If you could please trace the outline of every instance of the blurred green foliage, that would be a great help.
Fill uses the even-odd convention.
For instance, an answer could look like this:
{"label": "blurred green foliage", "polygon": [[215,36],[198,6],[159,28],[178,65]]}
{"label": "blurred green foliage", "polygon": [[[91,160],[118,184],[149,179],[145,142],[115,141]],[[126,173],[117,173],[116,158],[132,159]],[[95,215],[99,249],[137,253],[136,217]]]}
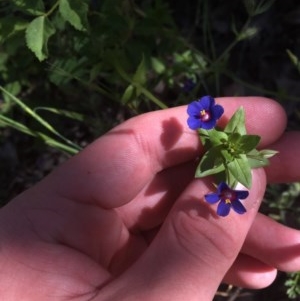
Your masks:
{"label": "blurred green foliage", "polygon": [[289,71],[293,69],[293,62],[297,61],[296,45],[285,44],[274,49],[273,45],[265,45],[264,35],[269,34],[276,35],[272,17],[281,14],[281,19],[288,16],[282,14],[282,5],[273,0],[255,0],[233,1],[226,3],[219,1],[195,0],[184,3],[175,3],[171,1],[155,0],[134,1],[130,0],[106,0],[100,1],[80,0],[3,0],[0,4],[0,84],[8,93],[4,93],[0,112],[7,118],[11,117],[15,103],[7,94],[11,93],[31,107],[46,107],[57,113],[69,111],[82,114],[81,122],[85,122],[96,137],[114,125],[115,112],[126,111],[125,117],[151,110],[185,103],[191,99],[203,94],[220,95],[248,95],[254,94],[274,96],[280,101],[299,100],[297,95],[288,90],[289,84],[281,85],[282,77],[275,74],[272,54],[283,56],[289,63]]}

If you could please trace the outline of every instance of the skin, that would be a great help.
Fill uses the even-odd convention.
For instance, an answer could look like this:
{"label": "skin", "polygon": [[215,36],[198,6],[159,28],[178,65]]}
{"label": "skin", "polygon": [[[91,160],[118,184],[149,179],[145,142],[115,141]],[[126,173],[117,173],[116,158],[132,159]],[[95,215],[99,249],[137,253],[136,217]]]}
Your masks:
{"label": "skin", "polygon": [[265,169],[253,170],[253,183],[249,196],[243,203],[248,211],[242,216],[232,211],[226,218],[215,216],[216,205],[211,206],[204,201],[203,195],[213,191],[211,179],[193,179],[197,156],[202,152],[197,134],[186,127],[186,106],[148,113],[131,119],[116,127],[58,168],[39,183],[14,199],[0,211],[0,295],[2,300],[56,300],[92,301],[135,300],[153,301],[160,300],[211,300],[222,281],[251,288],[261,288],[270,284],[275,278],[277,269],[285,271],[300,270],[300,232],[286,227],[257,212],[264,194],[266,183],[300,181],[300,133],[283,133],[286,125],[286,117],[282,108],[274,101],[263,98],[252,97],[248,98],[221,98],[216,101],[225,107],[225,113],[219,122],[224,125],[236,109],[243,105],[246,112],[246,125],[249,134],[259,134],[262,138],[260,147],[280,150],[279,154],[271,160],[271,165]]}

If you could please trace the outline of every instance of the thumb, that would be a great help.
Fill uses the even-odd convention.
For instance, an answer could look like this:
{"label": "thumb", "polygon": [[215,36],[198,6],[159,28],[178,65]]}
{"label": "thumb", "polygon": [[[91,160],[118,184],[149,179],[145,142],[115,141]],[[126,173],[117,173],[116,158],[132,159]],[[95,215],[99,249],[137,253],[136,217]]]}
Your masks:
{"label": "thumb", "polygon": [[174,300],[196,300],[212,300],[224,276],[235,260],[242,246],[248,231],[254,219],[264,193],[266,184],[265,173],[261,168],[253,171],[253,184],[247,199],[242,201],[248,211],[241,216],[232,210],[227,217],[220,217],[216,215],[216,205],[209,205],[204,199],[204,195],[211,192],[204,181],[197,179],[192,182],[180,197],[154,240],[145,254],[138,260],[134,266],[122,275],[119,283],[121,286],[126,285],[125,297],[128,293],[128,300]]}

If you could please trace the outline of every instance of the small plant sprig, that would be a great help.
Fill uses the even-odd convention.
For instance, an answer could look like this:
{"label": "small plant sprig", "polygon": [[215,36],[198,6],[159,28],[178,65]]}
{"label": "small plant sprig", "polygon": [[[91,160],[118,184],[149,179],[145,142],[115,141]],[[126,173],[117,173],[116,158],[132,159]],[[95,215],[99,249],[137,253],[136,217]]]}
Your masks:
{"label": "small plant sprig", "polygon": [[285,285],[288,289],[287,290],[287,294],[290,299],[294,299],[300,296],[300,272],[295,272],[297,273],[291,273],[289,274],[289,278],[286,280]]}
{"label": "small plant sprig", "polygon": [[249,193],[247,190],[235,190],[238,182],[250,190],[252,183],[251,169],[265,166],[269,164],[269,159],[278,152],[271,150],[256,150],[261,137],[257,135],[251,135],[247,134],[245,124],[245,113],[242,107],[237,110],[223,129],[217,128],[217,122],[224,113],[224,108],[220,105],[216,104],[214,98],[210,96],[204,96],[198,100],[192,102],[188,105],[187,112],[189,116],[187,120],[188,126],[192,129],[197,131],[205,152],[196,168],[195,177],[200,178],[213,175],[217,184],[217,192],[205,195],[206,201],[211,204],[219,202],[217,212],[218,216],[227,216],[232,209],[239,214],[245,213],[246,209],[243,205],[240,200],[248,197]]}

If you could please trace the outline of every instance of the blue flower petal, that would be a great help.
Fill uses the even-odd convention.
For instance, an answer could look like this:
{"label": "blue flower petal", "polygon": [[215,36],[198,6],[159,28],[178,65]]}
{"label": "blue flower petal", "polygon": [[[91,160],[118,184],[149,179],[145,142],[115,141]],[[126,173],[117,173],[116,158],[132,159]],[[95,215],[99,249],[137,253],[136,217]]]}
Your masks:
{"label": "blue flower petal", "polygon": [[182,89],[185,92],[190,92],[194,87],[195,89],[196,83],[193,79],[189,78],[188,79],[187,78],[183,84]]}
{"label": "blue flower petal", "polygon": [[202,127],[202,123],[200,119],[192,118],[194,117],[190,117],[187,119],[187,123],[189,127],[189,128],[195,130],[201,127]]}
{"label": "blue flower petal", "polygon": [[230,203],[227,203],[223,201],[220,201],[220,202],[217,208],[217,213],[219,216],[223,216],[223,217],[228,215],[230,211],[231,205]]}
{"label": "blue flower petal", "polygon": [[214,105],[216,106],[212,107],[211,111],[212,111],[214,119],[218,119],[222,116],[224,112],[224,108],[223,107],[219,105]]}
{"label": "blue flower petal", "polygon": [[238,199],[244,199],[248,197],[249,196],[249,192],[247,191],[239,190],[235,190],[236,195]]}
{"label": "blue flower petal", "polygon": [[203,108],[203,107],[199,101],[193,101],[193,102],[189,104],[187,108],[187,112],[189,116],[197,116],[201,113],[200,112]]}
{"label": "blue flower petal", "polygon": [[206,201],[211,204],[213,204],[219,201],[220,199],[219,195],[216,193],[210,193],[212,194],[207,194],[204,196]]}
{"label": "blue flower petal", "polygon": [[209,110],[214,106],[215,102],[214,98],[208,95],[207,96],[203,96],[200,100],[201,103],[203,107],[203,109],[208,110]]}
{"label": "blue flower petal", "polygon": [[239,214],[242,214],[246,212],[246,210],[242,203],[238,200],[236,200],[231,203],[233,210]]}
{"label": "blue flower petal", "polygon": [[214,119],[209,120],[211,121],[202,122],[202,126],[201,127],[206,130],[208,130],[214,128],[216,124],[216,120]]}
{"label": "blue flower petal", "polygon": [[221,182],[218,186],[218,191],[219,195],[222,191],[226,190],[229,190],[230,189],[228,185],[224,182]]}

